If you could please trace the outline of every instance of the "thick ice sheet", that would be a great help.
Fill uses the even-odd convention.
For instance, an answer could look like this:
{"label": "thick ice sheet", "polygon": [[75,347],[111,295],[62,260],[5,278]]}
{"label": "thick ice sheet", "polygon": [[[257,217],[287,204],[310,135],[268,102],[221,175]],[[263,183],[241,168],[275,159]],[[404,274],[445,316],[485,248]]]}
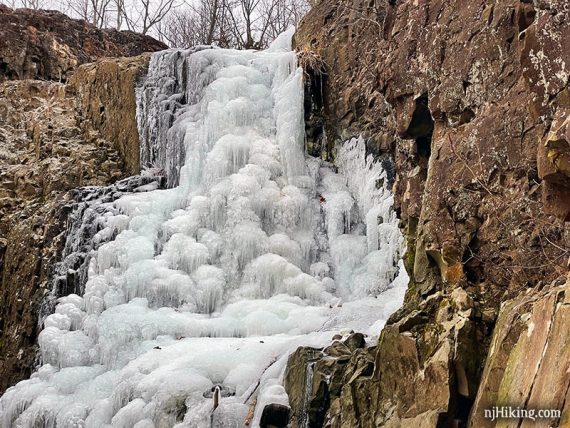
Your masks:
{"label": "thick ice sheet", "polygon": [[[401,303],[407,280],[400,259],[403,244],[383,167],[365,155],[364,141],[355,139],[338,148],[337,171],[318,159],[305,159],[303,146],[302,73],[290,48],[290,32],[264,52],[207,49],[188,51],[170,50],[153,55],[146,85],[140,90],[138,112],[143,158],[149,166],[165,170],[171,189],[129,194],[117,200],[100,221],[118,235],[98,247],[91,259],[84,295],[61,298],[53,314],[46,318],[39,340],[43,365],[28,379],[9,389],[0,400],[0,420],[5,427],[172,427],[242,426],[254,396],[258,403],[253,424],[257,425],[265,402],[288,402],[280,380],[289,353],[300,345],[324,346],[336,332],[353,329],[369,333],[372,341],[386,319]],[[216,385],[221,385],[224,397],[214,415],[208,392]]]}

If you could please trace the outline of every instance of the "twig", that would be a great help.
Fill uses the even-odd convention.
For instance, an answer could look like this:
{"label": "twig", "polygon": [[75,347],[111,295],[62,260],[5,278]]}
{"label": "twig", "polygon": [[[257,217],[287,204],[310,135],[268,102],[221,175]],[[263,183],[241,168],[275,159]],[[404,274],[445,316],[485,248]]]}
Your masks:
{"label": "twig", "polygon": [[447,134],[448,139],[452,151],[455,156],[460,159],[463,164],[469,171],[472,174],[473,178],[489,195],[494,196],[494,194],[478,177],[478,176],[469,165],[465,159],[455,150],[454,144],[451,138],[450,134]]}
{"label": "twig", "polygon": [[256,385],[246,399],[245,398],[244,404],[248,404],[247,403],[259,387],[261,382],[261,379],[267,370],[277,361],[277,357],[273,357],[275,358],[270,362],[270,364],[265,367],[258,379]]}

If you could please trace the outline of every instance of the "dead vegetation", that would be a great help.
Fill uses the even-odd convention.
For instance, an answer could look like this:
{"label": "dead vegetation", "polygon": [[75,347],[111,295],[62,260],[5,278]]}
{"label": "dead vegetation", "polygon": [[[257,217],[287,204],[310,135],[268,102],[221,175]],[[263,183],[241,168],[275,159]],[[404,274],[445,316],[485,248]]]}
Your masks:
{"label": "dead vegetation", "polygon": [[327,74],[327,65],[324,59],[318,54],[307,46],[304,46],[297,50],[298,65],[304,70],[305,77],[320,77]]}

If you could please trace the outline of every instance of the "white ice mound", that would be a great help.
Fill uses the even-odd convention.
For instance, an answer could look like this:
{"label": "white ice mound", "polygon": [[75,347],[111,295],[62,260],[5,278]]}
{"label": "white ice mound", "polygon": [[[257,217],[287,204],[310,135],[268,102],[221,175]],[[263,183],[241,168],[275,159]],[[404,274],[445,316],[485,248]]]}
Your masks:
{"label": "white ice mound", "polygon": [[[288,353],[300,345],[322,346],[341,328],[365,330],[373,325],[376,335],[388,315],[399,306],[407,282],[400,261],[402,244],[385,170],[366,153],[364,141],[355,139],[340,147],[337,157],[338,172],[318,159],[304,158],[303,89],[302,70],[298,69],[288,33],[263,52],[214,49],[170,50],[153,54],[146,83],[138,91],[138,117],[141,139],[141,156],[146,166],[165,170],[170,189],[131,193],[114,202],[114,212],[106,212],[103,224],[120,226],[97,238],[103,242],[91,259],[84,295],[62,297],[54,313],[46,318],[39,340],[43,364],[30,378],[9,389],[0,400],[0,425],[4,427],[183,427],[242,426],[253,396],[261,403],[288,400],[279,382]],[[207,393],[218,383],[224,392],[219,408],[211,416],[212,402]],[[253,426],[261,414],[257,408]]]}

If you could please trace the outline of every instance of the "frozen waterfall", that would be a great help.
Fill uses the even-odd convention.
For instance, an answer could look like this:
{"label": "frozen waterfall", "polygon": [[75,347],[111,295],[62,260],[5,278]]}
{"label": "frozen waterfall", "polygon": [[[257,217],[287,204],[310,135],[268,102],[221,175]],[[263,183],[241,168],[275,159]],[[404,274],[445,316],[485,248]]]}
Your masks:
{"label": "frozen waterfall", "polygon": [[[352,329],[377,336],[386,318],[401,304],[407,281],[400,259],[403,242],[383,168],[365,153],[364,141],[355,138],[338,148],[336,167],[303,154],[303,71],[297,67],[289,33],[282,35],[268,50],[258,52],[204,48],[162,51],[152,56],[147,80],[137,93],[142,159],[146,167],[166,176],[169,189],[150,188],[124,195],[97,211],[105,238],[91,254],[82,296],[74,294],[59,298],[55,311],[46,318],[39,339],[42,364],[30,378],[9,389],[0,400],[0,422],[3,427],[242,427],[254,398],[258,399],[252,425],[257,427],[264,403],[288,403],[281,379],[289,353],[301,345],[324,346],[334,334]],[[211,389],[219,384],[223,392],[219,407],[212,413]]]}

